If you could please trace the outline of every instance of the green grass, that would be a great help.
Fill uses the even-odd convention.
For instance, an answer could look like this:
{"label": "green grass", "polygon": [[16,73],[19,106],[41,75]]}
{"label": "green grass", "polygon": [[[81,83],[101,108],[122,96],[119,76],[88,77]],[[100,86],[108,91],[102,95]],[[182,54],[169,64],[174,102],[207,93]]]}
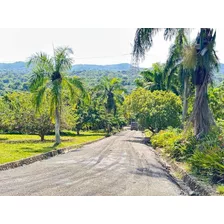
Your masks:
{"label": "green grass", "polygon": [[224,195],[224,186],[222,185],[221,185],[217,187],[217,192],[222,195]]}
{"label": "green grass", "polygon": [[78,136],[73,132],[69,131],[71,132],[63,133],[67,135],[61,137],[62,143],[56,147],[53,147],[54,143],[54,136],[52,135],[46,136],[44,142],[40,142],[40,137],[36,135],[6,134],[0,134],[0,164],[2,164],[22,159],[36,155],[48,152],[53,150],[71,146],[77,147],[79,145],[96,140],[103,138],[105,134],[101,132],[83,132]]}

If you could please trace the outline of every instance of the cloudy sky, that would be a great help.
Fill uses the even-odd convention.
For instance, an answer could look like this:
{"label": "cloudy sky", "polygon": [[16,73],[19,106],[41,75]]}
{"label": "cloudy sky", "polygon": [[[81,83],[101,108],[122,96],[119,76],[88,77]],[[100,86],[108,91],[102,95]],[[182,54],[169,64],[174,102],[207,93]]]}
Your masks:
{"label": "cloudy sky", "polygon": [[[133,42],[136,29],[104,29],[106,28],[98,29],[92,28],[88,29],[84,28],[82,29],[1,29],[0,44],[0,62],[6,62],[25,61],[32,54],[36,52],[43,51],[52,54],[53,45],[55,46],[69,46],[73,49],[75,64],[102,64],[129,63],[131,62],[131,54]],[[153,62],[165,62],[171,42],[165,42],[163,38],[162,32],[155,37],[153,46],[147,56],[144,62],[139,65],[145,67],[150,67]],[[222,41],[224,38],[224,29],[217,29],[217,41],[216,50],[221,62],[224,62],[224,42]],[[194,29],[191,33],[190,38],[196,37],[197,29]]]}

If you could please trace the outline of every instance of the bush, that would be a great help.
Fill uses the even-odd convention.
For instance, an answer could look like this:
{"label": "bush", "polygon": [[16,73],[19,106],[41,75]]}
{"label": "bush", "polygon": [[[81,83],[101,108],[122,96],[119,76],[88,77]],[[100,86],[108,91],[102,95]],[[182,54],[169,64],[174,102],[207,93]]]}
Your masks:
{"label": "bush", "polygon": [[197,174],[206,177],[214,183],[224,183],[224,150],[222,149],[216,149],[212,148],[205,151],[200,151],[197,149],[189,160],[191,167],[192,171]]}
{"label": "bush", "polygon": [[162,147],[166,149],[166,152],[170,150],[170,149],[174,147],[175,142],[180,139],[181,139],[182,136],[179,129],[168,128],[167,130],[163,130],[156,134],[151,137],[151,142],[153,147]]}
{"label": "bush", "polygon": [[217,192],[220,194],[224,195],[224,186],[221,185],[217,187]]}

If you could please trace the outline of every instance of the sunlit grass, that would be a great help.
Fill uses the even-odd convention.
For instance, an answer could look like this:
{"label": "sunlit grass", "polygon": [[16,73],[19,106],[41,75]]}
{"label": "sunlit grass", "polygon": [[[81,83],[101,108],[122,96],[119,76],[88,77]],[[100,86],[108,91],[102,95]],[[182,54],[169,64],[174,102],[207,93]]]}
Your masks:
{"label": "sunlit grass", "polygon": [[217,187],[217,192],[222,195],[224,195],[224,186],[222,185],[221,185]]}
{"label": "sunlit grass", "polygon": [[40,142],[40,137],[36,135],[31,135],[9,134],[0,134],[0,164],[1,164],[18,160],[36,155],[48,152],[52,150],[66,147],[71,146],[78,147],[76,146],[81,145],[84,143],[90,142],[104,137],[104,133],[90,132],[82,132],[80,136],[78,136],[73,132],[69,132],[66,136],[62,136],[62,143],[56,147],[54,147],[54,136],[52,135],[46,136],[44,142]]}

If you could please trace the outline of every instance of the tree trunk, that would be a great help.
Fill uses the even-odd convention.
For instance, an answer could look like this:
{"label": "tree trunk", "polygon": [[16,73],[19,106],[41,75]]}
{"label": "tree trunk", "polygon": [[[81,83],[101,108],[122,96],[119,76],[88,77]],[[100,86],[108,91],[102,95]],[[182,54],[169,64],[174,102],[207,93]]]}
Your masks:
{"label": "tree trunk", "polygon": [[77,135],[80,135],[80,131],[81,130],[77,129]]}
{"label": "tree trunk", "polygon": [[60,134],[60,115],[58,105],[55,110],[55,142],[56,144],[60,144],[61,143]]}
{"label": "tree trunk", "polygon": [[41,141],[44,141],[44,136],[45,138],[44,134],[41,134],[40,137],[41,137]]}
{"label": "tree trunk", "polygon": [[184,81],[184,85],[183,100],[183,106],[182,119],[183,124],[186,120],[188,108],[188,102],[189,86],[189,78],[186,74],[185,76]]}
{"label": "tree trunk", "polygon": [[201,85],[196,85],[195,99],[194,110],[194,121],[193,119],[194,125],[194,132],[197,138],[199,138],[205,134],[207,134],[212,126],[215,125],[215,122],[212,114],[209,108],[207,92],[207,88],[208,84],[205,82]]}

